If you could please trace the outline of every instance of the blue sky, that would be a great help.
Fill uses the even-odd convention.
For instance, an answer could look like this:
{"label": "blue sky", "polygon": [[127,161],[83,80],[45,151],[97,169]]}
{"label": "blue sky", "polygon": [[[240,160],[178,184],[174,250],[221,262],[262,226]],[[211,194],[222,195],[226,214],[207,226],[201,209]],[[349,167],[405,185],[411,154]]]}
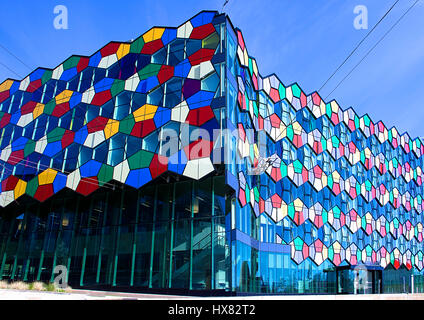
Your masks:
{"label": "blue sky", "polygon": [[[365,5],[368,9],[369,29],[373,26],[395,1],[393,0],[265,0],[230,0],[225,9],[234,24],[242,30],[250,55],[256,57],[262,76],[275,72],[285,85],[297,82],[307,94],[318,89],[369,30],[356,30],[353,25],[355,15],[353,11],[356,5]],[[221,10],[224,0],[191,0],[111,1],[53,0],[37,1],[21,0],[3,2],[0,14],[0,44],[11,51],[33,70],[38,66],[53,68],[73,54],[90,55],[111,40],[127,41],[137,37],[154,25],[178,26],[201,10]],[[344,110],[351,106],[361,115],[368,113],[375,122],[382,119],[388,128],[396,126],[401,133],[408,131],[412,138],[424,135],[424,105],[423,101],[424,81],[424,0],[421,0],[412,10],[328,99],[336,99]],[[361,48],[320,93],[325,98],[350,70],[407,9],[415,0],[400,0],[391,13],[364,43]],[[0,62],[8,66],[13,72],[0,65],[0,83],[7,78],[23,78],[31,71],[0,47]],[[53,10],[56,5],[64,5],[68,8],[69,30],[56,30],[53,26],[54,15]]]}

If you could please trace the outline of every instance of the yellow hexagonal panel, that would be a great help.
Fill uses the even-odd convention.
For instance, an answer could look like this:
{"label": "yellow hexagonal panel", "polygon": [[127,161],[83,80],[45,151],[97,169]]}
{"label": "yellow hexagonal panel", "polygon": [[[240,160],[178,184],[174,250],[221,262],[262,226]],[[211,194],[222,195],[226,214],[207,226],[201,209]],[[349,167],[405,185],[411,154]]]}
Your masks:
{"label": "yellow hexagonal panel", "polygon": [[109,119],[109,120],[104,129],[105,138],[108,139],[112,136],[116,134],[119,130],[119,121],[113,119]]}
{"label": "yellow hexagonal panel", "polygon": [[158,108],[158,107],[153,105],[147,104],[144,105],[132,113],[134,117],[136,122],[144,121],[149,119],[153,119]]}
{"label": "yellow hexagonal panel", "polygon": [[165,30],[165,28],[153,28],[147,32],[143,35],[143,39],[145,43],[153,41],[161,38]]}
{"label": "yellow hexagonal panel", "polygon": [[40,186],[41,185],[52,184],[58,172],[50,168],[49,168],[43,172],[39,174],[38,178]]}
{"label": "yellow hexagonal panel", "polygon": [[4,81],[4,82],[0,84],[0,92],[2,92],[8,90],[9,90],[13,83],[13,80],[8,80]]}
{"label": "yellow hexagonal panel", "polygon": [[19,180],[14,190],[14,195],[15,199],[19,198],[21,196],[25,193],[27,182],[23,181],[24,180]]}
{"label": "yellow hexagonal panel", "polygon": [[57,104],[61,104],[64,103],[69,102],[69,101],[72,96],[73,92],[69,90],[64,90],[64,91],[57,95],[55,98]]}
{"label": "yellow hexagonal panel", "polygon": [[37,103],[37,104],[33,111],[33,118],[35,119],[41,115],[44,111],[44,107],[45,105],[41,103]]}
{"label": "yellow hexagonal panel", "polygon": [[130,44],[128,44],[122,43],[119,48],[116,54],[117,54],[118,61],[119,60],[128,54],[130,50]]}

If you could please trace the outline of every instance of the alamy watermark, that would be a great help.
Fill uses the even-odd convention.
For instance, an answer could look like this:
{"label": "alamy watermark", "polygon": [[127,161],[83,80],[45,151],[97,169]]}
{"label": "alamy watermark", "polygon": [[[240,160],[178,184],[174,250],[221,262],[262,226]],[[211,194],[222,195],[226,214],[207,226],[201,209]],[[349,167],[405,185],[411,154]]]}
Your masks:
{"label": "alamy watermark", "polygon": [[370,284],[368,280],[368,270],[366,266],[362,264],[358,264],[353,270],[354,276],[354,292],[355,294],[360,293],[365,293],[369,290],[371,289]]}
{"label": "alamy watermark", "polygon": [[[237,129],[232,130],[228,129],[220,129],[208,130],[201,128],[195,128],[188,126],[181,126],[181,130],[176,130],[169,128],[162,129],[158,137],[159,143],[158,160],[160,164],[167,165],[172,165],[187,164],[189,160],[194,160],[209,157],[213,164],[245,164],[248,157],[252,155],[251,148],[254,142],[255,133],[255,129],[244,129],[242,133]],[[258,155],[259,150],[254,156],[258,161],[258,158],[265,158],[265,155]],[[258,163],[252,164],[252,167],[257,167]],[[250,142],[245,143],[246,139]]]}
{"label": "alamy watermark", "polygon": [[69,28],[68,23],[68,10],[66,6],[64,5],[58,5],[54,7],[53,12],[55,16],[53,21],[53,25],[55,29],[59,30],[63,29],[66,30]]}
{"label": "alamy watermark", "polygon": [[67,283],[68,275],[68,270],[66,266],[62,265],[56,265],[53,271],[55,276],[54,280],[54,284],[56,288],[65,289],[68,287],[68,281]]}
{"label": "alamy watermark", "polygon": [[353,22],[353,25],[356,30],[364,30],[368,29],[368,8],[364,5],[358,5],[354,7],[353,13],[356,15]]}

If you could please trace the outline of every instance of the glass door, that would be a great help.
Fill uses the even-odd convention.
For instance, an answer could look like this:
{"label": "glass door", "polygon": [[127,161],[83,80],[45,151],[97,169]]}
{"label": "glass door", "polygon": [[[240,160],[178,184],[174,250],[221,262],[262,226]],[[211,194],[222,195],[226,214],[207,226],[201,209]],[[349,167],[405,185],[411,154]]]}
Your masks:
{"label": "glass door", "polygon": [[353,294],[354,292],[354,274],[352,270],[346,269],[344,270],[338,270],[337,273],[337,294]]}

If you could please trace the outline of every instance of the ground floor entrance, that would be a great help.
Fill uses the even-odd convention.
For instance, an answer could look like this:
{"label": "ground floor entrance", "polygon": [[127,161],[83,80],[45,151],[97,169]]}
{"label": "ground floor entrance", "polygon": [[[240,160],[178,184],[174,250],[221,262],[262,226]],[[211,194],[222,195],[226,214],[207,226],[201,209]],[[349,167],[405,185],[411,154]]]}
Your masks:
{"label": "ground floor entrance", "polygon": [[336,282],[337,294],[376,294],[383,293],[383,268],[376,266],[372,266],[359,265],[355,266],[349,266],[337,267],[335,271],[336,273]]}

